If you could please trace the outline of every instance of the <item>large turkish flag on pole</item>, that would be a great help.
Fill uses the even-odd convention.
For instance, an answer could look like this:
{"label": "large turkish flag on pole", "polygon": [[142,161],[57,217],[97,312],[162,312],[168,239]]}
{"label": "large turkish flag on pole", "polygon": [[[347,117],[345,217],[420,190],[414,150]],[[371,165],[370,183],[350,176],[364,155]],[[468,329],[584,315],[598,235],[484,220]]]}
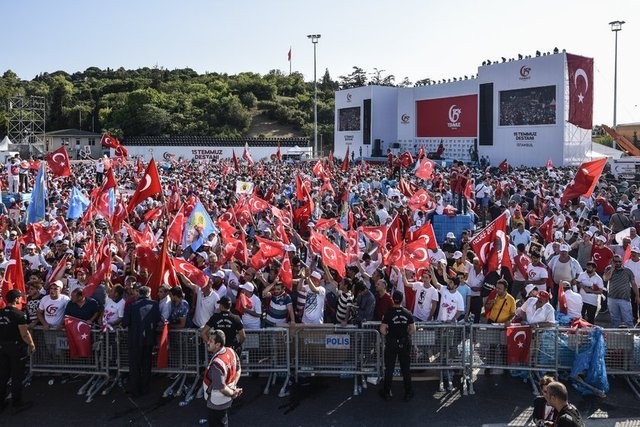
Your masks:
{"label": "large turkish flag on pole", "polygon": [[563,205],[574,198],[583,196],[586,197],[590,197],[598,181],[607,162],[607,158],[602,158],[600,159],[594,160],[582,163],[576,172],[574,179],[568,184],[563,193],[561,198],[561,202]]}
{"label": "large turkish flag on pole", "polygon": [[593,100],[593,59],[575,55],[567,54],[567,60],[569,92],[569,110],[568,121],[579,128],[592,130]]}

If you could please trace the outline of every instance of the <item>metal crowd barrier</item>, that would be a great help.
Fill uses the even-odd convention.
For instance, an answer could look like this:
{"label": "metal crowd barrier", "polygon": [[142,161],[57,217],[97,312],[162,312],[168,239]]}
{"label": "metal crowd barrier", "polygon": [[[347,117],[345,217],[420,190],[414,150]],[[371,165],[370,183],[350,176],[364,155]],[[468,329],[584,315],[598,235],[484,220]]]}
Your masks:
{"label": "metal crowd barrier", "polygon": [[107,360],[108,342],[106,335],[98,330],[91,330],[92,348],[92,353],[90,357],[84,358],[71,358],[65,330],[45,330],[41,327],[37,327],[32,331],[32,335],[36,349],[35,353],[31,354],[29,365],[31,377],[34,373],[53,374],[63,374],[63,381],[68,380],[64,376],[68,375],[77,376],[90,376],[78,391],[78,395],[85,395],[87,403],[91,402],[95,396],[109,380],[109,372]]}
{"label": "metal crowd barrier", "polygon": [[[294,334],[295,357],[294,367],[296,380],[300,375],[312,375],[331,376],[354,375],[354,395],[360,394],[362,388],[366,388],[366,376],[380,377],[382,365],[380,337],[379,333],[370,329],[357,329],[353,327],[348,327],[320,325],[306,325],[301,328],[295,327],[290,330]],[[358,383],[361,376],[362,384]]]}
{"label": "metal crowd barrier", "polygon": [[[200,372],[205,363],[205,348],[197,329],[169,329],[168,334],[168,368],[157,368],[157,351],[152,354],[152,373],[174,374],[175,378],[172,384],[164,390],[163,397],[167,397],[172,395],[179,396],[185,393],[184,402],[188,403],[192,400],[201,384]],[[114,331],[117,335],[117,371],[119,376],[124,372],[129,372],[128,329],[118,329]],[[192,385],[187,385],[188,377],[193,377]]]}
{"label": "metal crowd barrier", "polygon": [[606,344],[606,349],[605,362],[608,374],[623,376],[629,386],[638,399],[640,399],[640,329],[637,328],[633,329],[607,329],[603,330]]}
{"label": "metal crowd barrier", "polygon": [[[281,397],[285,396],[289,380],[291,361],[289,328],[267,328],[265,329],[249,330],[245,328],[246,338],[243,344],[240,356],[243,375],[258,373],[269,373],[269,378],[263,394],[268,394],[270,386],[274,385],[279,374],[285,377],[284,382],[279,393]],[[209,357],[207,354],[207,361]]]}

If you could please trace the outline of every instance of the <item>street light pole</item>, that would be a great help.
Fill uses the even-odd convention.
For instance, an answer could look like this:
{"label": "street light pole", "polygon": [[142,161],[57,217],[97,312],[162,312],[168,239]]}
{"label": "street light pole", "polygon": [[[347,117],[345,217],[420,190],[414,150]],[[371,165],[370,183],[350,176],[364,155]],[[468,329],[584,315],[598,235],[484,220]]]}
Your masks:
{"label": "street light pole", "polygon": [[[617,60],[618,54],[617,56],[618,48],[617,50],[618,32],[622,30],[622,26],[626,21],[613,21],[608,24],[611,26],[611,31],[615,32],[615,43],[614,66],[614,95],[613,118],[613,127],[615,131],[617,123]],[[614,139],[612,146],[615,150],[616,146],[615,140]]]}
{"label": "street light pole", "polygon": [[314,155],[318,157],[318,135],[317,112],[317,87],[316,64],[316,48],[318,41],[321,36],[320,34],[306,35],[312,41],[314,49]]}

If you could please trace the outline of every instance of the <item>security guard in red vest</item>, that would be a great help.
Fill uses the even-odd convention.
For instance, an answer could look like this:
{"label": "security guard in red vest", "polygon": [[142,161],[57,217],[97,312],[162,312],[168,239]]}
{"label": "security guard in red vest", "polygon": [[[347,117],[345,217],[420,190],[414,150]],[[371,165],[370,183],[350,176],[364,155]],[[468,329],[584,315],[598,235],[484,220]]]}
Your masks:
{"label": "security guard in red vest", "polygon": [[241,374],[241,370],[239,358],[233,349],[229,347],[225,347],[225,335],[223,331],[212,328],[209,332],[209,338],[207,343],[209,352],[213,355],[204,375],[203,385],[205,393],[204,394],[209,412],[208,420],[209,426],[228,426],[228,410],[231,406],[233,400],[242,394],[242,388],[236,387]]}

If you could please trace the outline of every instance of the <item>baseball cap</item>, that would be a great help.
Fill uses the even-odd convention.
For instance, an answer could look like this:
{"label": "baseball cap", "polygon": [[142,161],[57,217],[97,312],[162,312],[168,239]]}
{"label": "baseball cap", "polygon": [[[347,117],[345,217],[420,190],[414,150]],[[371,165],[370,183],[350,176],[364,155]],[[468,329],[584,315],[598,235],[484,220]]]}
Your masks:
{"label": "baseball cap", "polygon": [[555,239],[562,238],[564,237],[564,233],[563,235],[562,231],[555,231],[554,236]]}
{"label": "baseball cap", "polygon": [[239,288],[245,290],[249,292],[254,292],[254,286],[251,282],[247,282],[245,283],[240,285]]}
{"label": "baseball cap", "polygon": [[455,251],[452,257],[452,258],[457,260],[458,259],[462,258],[462,252],[458,251]]}
{"label": "baseball cap", "polygon": [[202,257],[203,259],[207,259],[208,257],[207,253],[203,251],[199,252],[197,252],[196,255]]}
{"label": "baseball cap", "polygon": [[50,284],[50,288],[51,286],[55,286],[61,288],[63,287],[63,285],[62,281],[58,280],[55,281]]}
{"label": "baseball cap", "polygon": [[640,253],[640,248],[634,246],[634,247],[631,248],[631,252],[634,253]]}
{"label": "baseball cap", "polygon": [[6,300],[8,303],[12,303],[16,301],[16,300],[24,295],[20,290],[16,289],[11,289],[13,290],[8,291],[6,295]]}
{"label": "baseball cap", "polygon": [[225,295],[218,300],[218,304],[223,305],[227,307],[230,307],[231,305],[231,299]]}
{"label": "baseball cap", "polygon": [[561,245],[560,246],[560,250],[561,252],[566,251],[567,253],[570,249],[570,248],[568,244],[563,244]]}
{"label": "baseball cap", "polygon": [[322,274],[318,271],[314,271],[311,273],[311,277],[314,278],[318,279],[322,279]]}
{"label": "baseball cap", "polygon": [[561,283],[564,288],[569,288],[571,287],[571,283],[568,281],[565,280],[561,281]]}
{"label": "baseball cap", "polygon": [[527,284],[525,287],[526,296],[530,296],[528,295],[534,290],[538,290],[538,289],[535,285],[531,284]]}
{"label": "baseball cap", "polygon": [[284,249],[288,252],[296,252],[297,250],[295,245],[293,244],[288,244],[290,245],[285,245]]}
{"label": "baseball cap", "polygon": [[36,245],[34,243],[30,243],[25,247],[28,249],[36,249]]}
{"label": "baseball cap", "polygon": [[550,296],[548,292],[546,291],[540,291],[537,296],[538,299],[543,301],[547,302],[550,300]]}
{"label": "baseball cap", "polygon": [[402,292],[396,290],[396,291],[393,292],[392,298],[393,302],[397,304],[401,303],[403,299],[403,295]]}
{"label": "baseball cap", "polygon": [[455,234],[453,232],[449,232],[446,234],[446,238],[450,238],[453,239],[455,238]]}
{"label": "baseball cap", "polygon": [[597,240],[602,241],[600,242],[606,243],[607,240],[606,237],[603,236],[601,235],[597,237]]}
{"label": "baseball cap", "polygon": [[219,270],[212,274],[213,277],[217,277],[223,279],[224,279],[225,275],[225,273],[221,270]]}

